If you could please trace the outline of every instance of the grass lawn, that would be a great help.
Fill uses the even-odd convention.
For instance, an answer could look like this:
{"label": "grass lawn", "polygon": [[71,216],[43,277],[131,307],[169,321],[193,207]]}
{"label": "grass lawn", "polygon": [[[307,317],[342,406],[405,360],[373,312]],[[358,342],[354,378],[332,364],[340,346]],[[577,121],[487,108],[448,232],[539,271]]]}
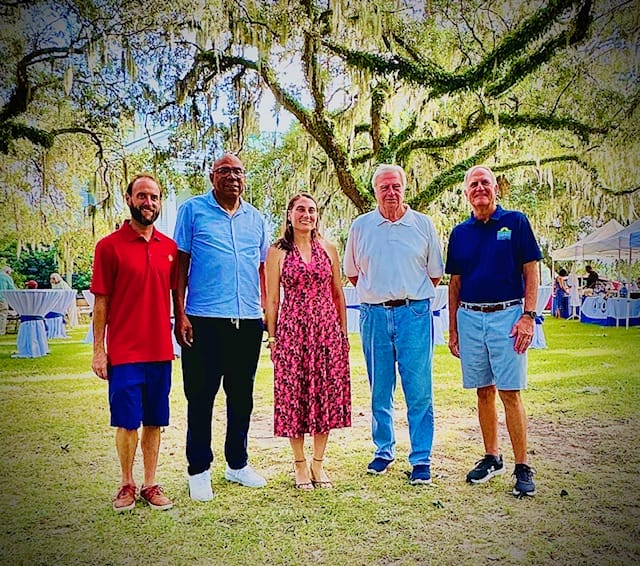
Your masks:
{"label": "grass lawn", "polygon": [[[501,411],[501,443],[509,473],[478,487],[465,484],[465,474],[483,454],[473,392],[462,390],[459,365],[444,346],[437,346],[434,364],[436,432],[432,469],[435,485],[414,487],[408,485],[407,438],[404,400],[399,388],[396,398],[398,443],[397,463],[385,476],[373,477],[363,473],[371,455],[368,387],[358,335],[351,336],[354,427],[332,433],[325,466],[336,488],[308,493],[294,490],[289,441],[272,436],[272,368],[265,349],[258,370],[249,450],[251,463],[269,479],[266,489],[253,490],[228,483],[223,479],[224,394],[219,394],[214,421],[214,501],[195,503],[188,498],[184,445],[186,408],[179,360],[174,365],[171,424],[163,433],[158,478],[176,505],[167,512],[153,511],[140,502],[133,511],[115,515],[110,501],[119,484],[119,469],[109,420],[106,385],[90,372],[91,347],[82,342],[87,327],[73,329],[70,340],[52,340],[50,355],[39,359],[12,359],[16,335],[0,337],[0,427],[2,443],[0,478],[2,489],[0,559],[3,564],[346,564],[350,565],[475,564],[640,564],[640,455],[638,449],[640,394],[640,329],[607,328],[548,318],[544,325],[549,349],[531,351],[529,358],[529,387],[524,396],[530,423],[529,448],[538,490],[535,498],[519,499],[511,496],[513,459]],[[135,473],[141,484],[141,464],[138,456]]]}

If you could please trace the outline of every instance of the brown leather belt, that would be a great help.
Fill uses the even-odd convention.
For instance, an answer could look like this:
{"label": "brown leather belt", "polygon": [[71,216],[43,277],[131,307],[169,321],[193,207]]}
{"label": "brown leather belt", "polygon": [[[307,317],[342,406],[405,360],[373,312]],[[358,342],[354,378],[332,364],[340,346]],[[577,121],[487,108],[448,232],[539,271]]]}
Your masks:
{"label": "brown leather belt", "polygon": [[501,311],[513,306],[518,305],[522,303],[522,301],[518,299],[519,300],[515,300],[498,303],[472,303],[460,302],[460,307],[468,310],[486,313]]}

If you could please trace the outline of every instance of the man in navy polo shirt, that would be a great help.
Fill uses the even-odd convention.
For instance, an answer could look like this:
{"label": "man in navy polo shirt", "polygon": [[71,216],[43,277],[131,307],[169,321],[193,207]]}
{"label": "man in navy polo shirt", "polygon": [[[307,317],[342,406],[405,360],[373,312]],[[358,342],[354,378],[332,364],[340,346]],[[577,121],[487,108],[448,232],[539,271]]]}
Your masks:
{"label": "man in navy polo shirt", "polygon": [[489,167],[474,166],[465,174],[464,191],[472,209],[471,217],[455,227],[450,237],[445,271],[451,275],[449,287],[449,350],[461,360],[464,388],[476,388],[479,420],[486,454],[467,475],[467,481],[473,484],[482,483],[506,471],[498,443],[498,418],[496,404],[496,391],[504,406],[507,426],[514,454],[516,483],[512,493],[517,496],[534,495],[533,471],[527,464],[527,419],[520,393],[526,386],[526,352],[533,338],[538,284],[537,262],[543,257],[527,218],[522,212],[506,210],[496,204],[497,180]]}

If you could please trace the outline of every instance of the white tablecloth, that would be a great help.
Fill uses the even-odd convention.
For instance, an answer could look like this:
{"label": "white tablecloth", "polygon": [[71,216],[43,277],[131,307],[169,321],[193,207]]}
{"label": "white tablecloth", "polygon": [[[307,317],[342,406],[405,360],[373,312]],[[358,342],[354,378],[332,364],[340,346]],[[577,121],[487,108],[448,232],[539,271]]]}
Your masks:
{"label": "white tablecloth", "polygon": [[534,336],[530,348],[537,349],[544,349],[547,347],[546,340],[543,329],[543,318],[541,314],[547,304],[552,292],[552,286],[539,286],[536,307],[536,311],[538,315],[534,329]]}
{"label": "white tablecloth", "polygon": [[359,332],[359,308],[360,302],[355,287],[344,287],[343,290],[345,296],[345,300],[347,308],[347,332],[352,333]]}
{"label": "white tablecloth", "polygon": [[448,328],[448,312],[447,308],[448,302],[448,286],[440,285],[436,287],[436,297],[431,302],[431,308],[433,316],[434,340],[434,344],[439,345],[446,344],[444,335],[444,331]]}
{"label": "white tablecloth", "polygon": [[[436,286],[436,298],[431,301],[431,309],[433,313],[434,339],[434,344],[445,344],[444,333],[444,329],[448,327],[448,315],[446,311],[448,299],[448,286]],[[360,303],[355,286],[343,287],[347,309],[347,328],[348,332],[359,332],[359,307]]]}
{"label": "white tablecloth", "polygon": [[584,298],[580,313],[580,318],[581,322],[599,324],[605,326],[635,326],[640,325],[640,299],[616,298],[606,298],[602,296],[592,296]]}
{"label": "white tablecloth", "polygon": [[11,357],[40,357],[50,353],[44,317],[47,313],[54,310],[71,295],[75,296],[75,291],[71,290],[45,289],[36,289],[34,290],[8,290],[4,292],[7,301],[16,312],[22,317],[36,317],[31,320],[21,320],[17,338],[17,353]]}
{"label": "white tablecloth", "polygon": [[[90,315],[93,311],[95,300],[95,296],[88,290],[83,290],[82,293],[83,297],[87,302],[90,309]],[[92,344],[93,342],[93,322],[94,321],[90,320],[89,328],[84,340],[85,343]]]}
{"label": "white tablecloth", "polygon": [[65,327],[64,314],[69,312],[75,304],[77,294],[75,290],[65,289],[55,289],[62,293],[56,304],[52,308],[45,316],[46,320],[47,334],[47,339],[62,338],[68,338]]}

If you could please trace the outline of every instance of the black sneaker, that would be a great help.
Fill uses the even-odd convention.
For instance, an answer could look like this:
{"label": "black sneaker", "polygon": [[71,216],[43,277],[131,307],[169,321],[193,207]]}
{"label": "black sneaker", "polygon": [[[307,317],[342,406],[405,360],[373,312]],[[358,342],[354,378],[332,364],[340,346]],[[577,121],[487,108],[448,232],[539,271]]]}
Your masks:
{"label": "black sneaker", "polygon": [[385,473],[389,467],[393,464],[394,460],[389,460],[378,457],[375,457],[368,465],[367,469],[367,473],[375,475],[381,475]]}
{"label": "black sneaker", "polygon": [[412,485],[431,484],[430,464],[419,464],[414,466],[410,475],[410,484]]}
{"label": "black sneaker", "polygon": [[488,454],[475,463],[475,467],[467,474],[466,481],[473,484],[480,484],[486,482],[495,476],[503,474],[506,471],[503,463],[502,454],[497,457]]}
{"label": "black sneaker", "polygon": [[518,497],[527,496],[535,496],[535,485],[533,480],[534,470],[529,466],[525,464],[516,464],[513,475],[516,479],[516,482],[512,494]]}

